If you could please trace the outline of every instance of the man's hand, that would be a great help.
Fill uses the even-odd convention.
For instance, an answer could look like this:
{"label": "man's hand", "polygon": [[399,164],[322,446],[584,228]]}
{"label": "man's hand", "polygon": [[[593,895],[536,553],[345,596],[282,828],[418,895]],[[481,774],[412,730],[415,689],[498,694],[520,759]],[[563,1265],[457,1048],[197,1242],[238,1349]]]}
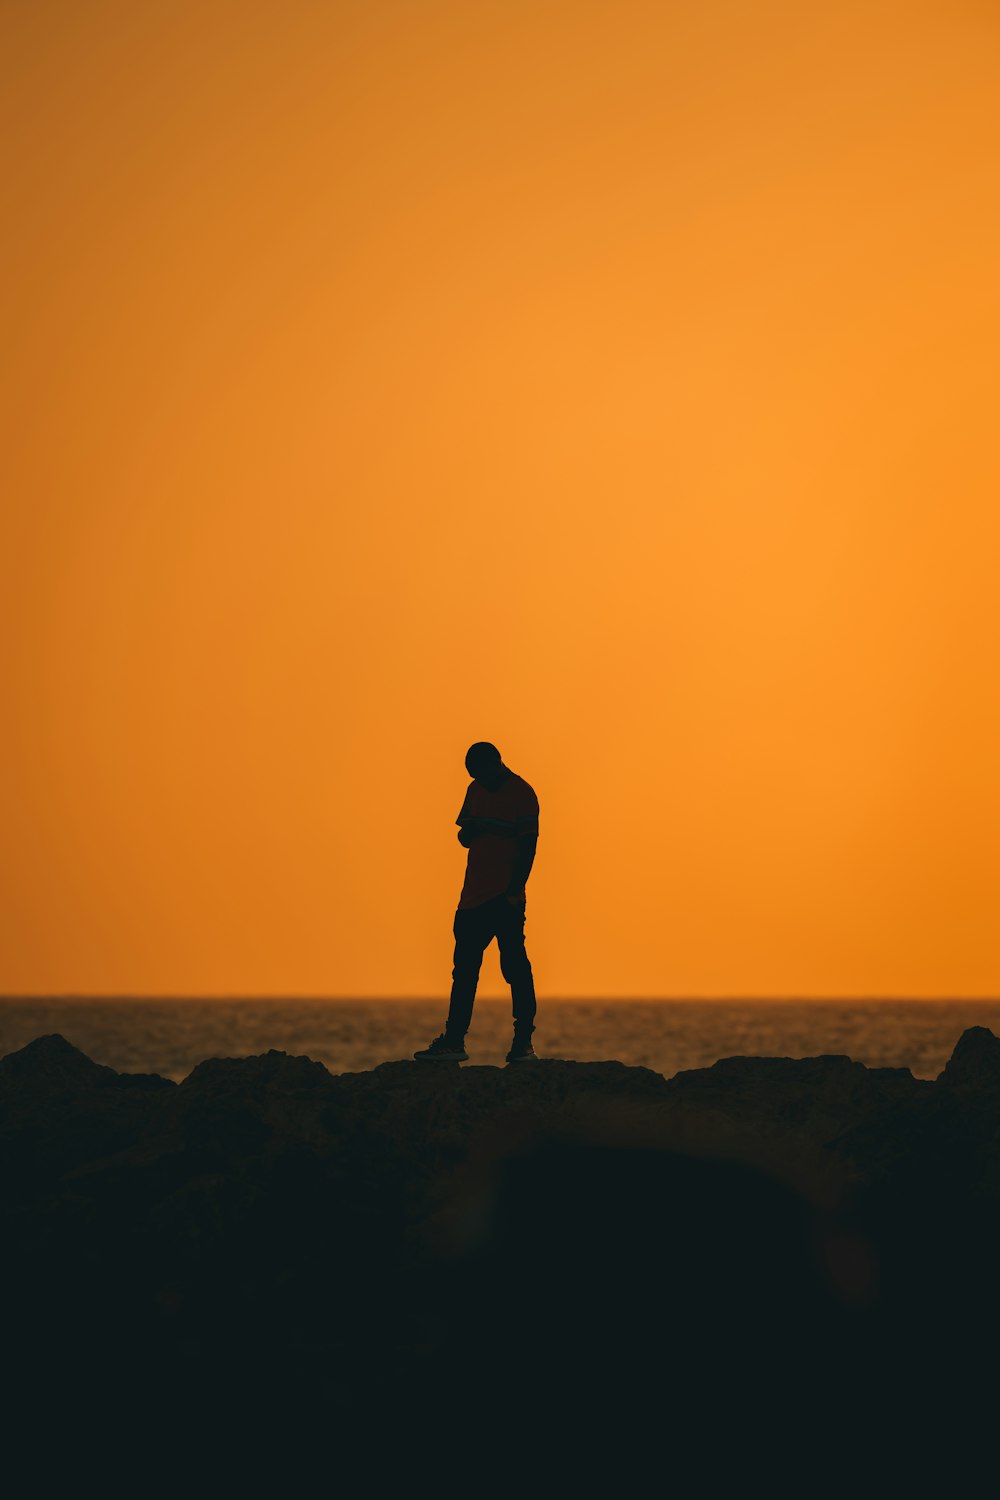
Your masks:
{"label": "man's hand", "polygon": [[506,892],[506,898],[507,902],[515,906],[519,906],[525,903],[526,899],[525,889],[522,887],[518,893]]}

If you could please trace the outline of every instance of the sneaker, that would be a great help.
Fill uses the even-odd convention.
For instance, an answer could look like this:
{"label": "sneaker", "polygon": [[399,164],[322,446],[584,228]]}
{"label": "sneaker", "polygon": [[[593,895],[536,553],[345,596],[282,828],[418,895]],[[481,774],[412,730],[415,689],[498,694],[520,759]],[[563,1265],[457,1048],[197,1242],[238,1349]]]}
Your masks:
{"label": "sneaker", "polygon": [[468,1055],[463,1042],[453,1042],[443,1034],[435,1038],[427,1048],[416,1051],[413,1055],[416,1060],[455,1061],[460,1062],[468,1060]]}
{"label": "sneaker", "polygon": [[534,1051],[530,1037],[522,1040],[515,1037],[510,1050],[507,1055],[506,1060],[508,1064],[533,1061],[537,1060],[537,1055]]}

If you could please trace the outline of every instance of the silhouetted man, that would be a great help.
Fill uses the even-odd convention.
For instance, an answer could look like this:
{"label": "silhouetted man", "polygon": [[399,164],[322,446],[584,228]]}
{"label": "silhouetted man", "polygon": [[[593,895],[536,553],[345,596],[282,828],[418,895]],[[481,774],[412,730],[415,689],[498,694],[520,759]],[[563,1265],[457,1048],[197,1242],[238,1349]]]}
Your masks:
{"label": "silhouetted man", "polygon": [[457,819],[459,841],[469,849],[465,880],[453,927],[455,942],[452,992],[445,1032],[414,1057],[421,1060],[466,1061],[465,1036],[471,1020],[483,953],[495,936],[498,942],[502,975],[511,988],[515,1036],[506,1061],[512,1063],[536,1059],[532,1044],[536,1006],[532,969],[525,950],[526,882],[534,860],[537,845],[539,805],[532,787],[504,765],[498,748],[487,742],[477,742],[468,750],[464,764],[473,778]]}

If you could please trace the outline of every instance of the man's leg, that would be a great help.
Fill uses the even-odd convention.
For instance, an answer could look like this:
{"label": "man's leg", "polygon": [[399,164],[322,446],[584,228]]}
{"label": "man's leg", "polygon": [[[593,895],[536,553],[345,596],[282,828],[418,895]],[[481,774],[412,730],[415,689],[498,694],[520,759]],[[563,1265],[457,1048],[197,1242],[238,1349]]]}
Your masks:
{"label": "man's leg", "polygon": [[471,1021],[478,980],[484,951],[493,937],[493,931],[482,906],[456,910],[453,928],[455,943],[451,993],[446,1032],[449,1041],[459,1042],[463,1041]]}
{"label": "man's leg", "polygon": [[534,1029],[536,1002],[532,968],[526,952],[524,931],[526,912],[526,905],[513,906],[502,897],[497,933],[500,952],[501,973],[511,989],[515,1039],[529,1040]]}

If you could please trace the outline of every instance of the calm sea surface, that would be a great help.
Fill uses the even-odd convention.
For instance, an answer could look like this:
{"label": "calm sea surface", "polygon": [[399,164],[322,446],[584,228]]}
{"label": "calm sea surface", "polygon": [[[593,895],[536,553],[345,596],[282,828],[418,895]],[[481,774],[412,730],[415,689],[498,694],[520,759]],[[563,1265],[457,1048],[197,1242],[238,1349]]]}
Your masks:
{"label": "calm sea surface", "polygon": [[[648,1066],[667,1076],[733,1055],[804,1056],[839,1052],[871,1066],[906,1066],[917,1076],[933,1078],[942,1070],[963,1028],[982,1024],[1000,1035],[1000,1001],[649,1001],[564,999],[540,1004],[535,1039],[538,1055],[586,1060],[612,1059]],[[444,1010],[440,1001],[407,1000],[139,999],[0,999],[0,1057],[41,1035],[57,1031],[95,1060],[121,1071],[156,1072],[179,1081],[206,1057],[254,1055],[272,1048],[321,1060],[333,1073],[368,1069],[384,1061],[408,1057],[443,1029]],[[511,1035],[509,1001],[480,999],[466,1044],[472,1063],[502,1065]]]}

